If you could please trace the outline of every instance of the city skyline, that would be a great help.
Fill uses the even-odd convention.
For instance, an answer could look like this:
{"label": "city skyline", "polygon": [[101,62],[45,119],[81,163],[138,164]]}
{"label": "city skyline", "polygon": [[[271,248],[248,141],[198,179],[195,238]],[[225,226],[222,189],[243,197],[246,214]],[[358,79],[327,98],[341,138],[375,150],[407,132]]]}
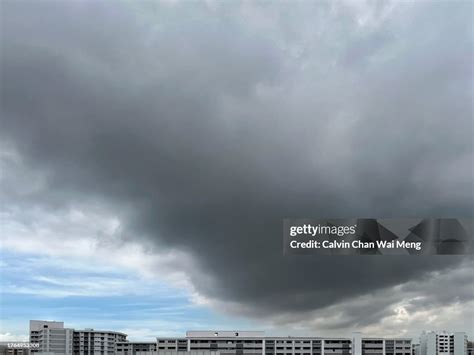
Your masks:
{"label": "city skyline", "polygon": [[[356,355],[470,355],[473,342],[469,342],[465,332],[424,331],[420,334],[419,343],[410,338],[373,337],[355,331],[348,337],[319,337],[314,335],[301,337],[291,335],[285,336],[273,336],[261,331],[237,330],[191,330],[178,337],[157,337],[151,341],[131,341],[126,334],[112,330],[87,328],[82,330],[70,328],[60,321],[29,320],[30,339],[23,346],[33,353],[53,353],[66,355],[95,353],[104,354],[179,355],[177,354],[206,355],[219,354],[238,355]],[[19,342],[6,344],[10,348],[23,348]]]}
{"label": "city skyline", "polygon": [[[294,338],[300,338],[319,337],[315,334],[310,336],[286,335],[276,335],[268,334],[265,330],[233,329],[189,329],[175,338],[194,338],[192,337],[203,338],[211,337],[220,338],[259,337],[289,339]],[[75,328],[68,326],[68,324],[61,320],[29,320],[29,325],[28,336],[31,341],[31,330],[41,330],[45,324],[48,328],[69,329],[76,332],[91,331],[100,333],[105,332],[112,332],[125,335],[127,337],[129,336],[123,332],[107,328],[98,329],[93,327]],[[458,330],[453,332],[445,329],[441,330],[425,329],[420,332],[418,340],[428,333],[460,333],[467,334],[463,331]],[[370,339],[385,338],[387,337],[371,337],[370,334],[364,334],[354,329],[350,335],[359,334],[365,338]],[[163,334],[164,335],[157,334],[155,339],[166,339],[176,337]],[[344,336],[322,337],[320,338],[337,339],[350,338],[351,335]],[[396,339],[413,339],[413,344],[417,344],[416,340],[408,337],[400,337]],[[144,339],[136,339],[132,341],[138,342],[145,341]]]}
{"label": "city skyline", "polygon": [[373,337],[354,331],[350,337],[286,336],[271,336],[262,331],[235,330],[231,331],[215,330],[193,330],[180,337],[157,337],[152,341],[130,341],[124,333],[111,330],[86,328],[81,330],[65,327],[64,322],[58,321],[30,320],[29,325],[30,338],[28,342],[0,342],[0,353],[7,355],[26,355],[31,354],[46,355],[57,354],[66,355],[97,354],[120,355],[224,355],[388,355],[471,355],[474,350],[472,341],[468,341],[466,332],[422,331],[418,344],[409,338]]}

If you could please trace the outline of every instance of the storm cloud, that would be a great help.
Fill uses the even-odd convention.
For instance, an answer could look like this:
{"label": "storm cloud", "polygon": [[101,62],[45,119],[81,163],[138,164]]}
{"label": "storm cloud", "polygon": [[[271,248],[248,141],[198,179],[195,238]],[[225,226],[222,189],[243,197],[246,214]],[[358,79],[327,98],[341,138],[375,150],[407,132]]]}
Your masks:
{"label": "storm cloud", "polygon": [[[45,177],[40,188],[25,194],[31,182],[12,173],[5,178],[1,196],[10,203],[39,204],[46,209],[59,209],[75,201],[95,198],[120,210],[129,237],[152,245],[155,250],[176,249],[193,258],[196,267],[185,269],[196,291],[219,309],[251,317],[266,317],[276,324],[299,324],[310,329],[363,327],[398,332],[380,321],[391,314],[393,305],[405,302],[404,312],[469,304],[473,299],[473,278],[464,271],[472,267],[472,258],[448,257],[285,257],[282,253],[282,219],[289,217],[468,217],[473,215],[472,26],[472,5],[471,1],[402,3],[382,2],[246,3],[203,3],[17,2],[3,1],[2,5],[2,143],[20,155],[26,166]],[[415,301],[425,296],[423,306]]]}

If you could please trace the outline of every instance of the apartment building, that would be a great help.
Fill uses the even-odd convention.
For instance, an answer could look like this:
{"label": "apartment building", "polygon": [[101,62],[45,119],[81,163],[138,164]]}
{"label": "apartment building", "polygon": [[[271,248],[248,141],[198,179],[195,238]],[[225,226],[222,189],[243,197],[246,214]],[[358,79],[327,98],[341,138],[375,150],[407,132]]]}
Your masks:
{"label": "apartment building", "polygon": [[130,342],[127,341],[123,342],[118,342],[116,345],[116,353],[119,354],[132,354],[143,353],[156,352],[157,350],[157,343],[155,342]]}
{"label": "apartment building", "polygon": [[411,339],[394,339],[372,338],[364,338],[361,342],[361,350],[363,355],[407,355],[412,353],[412,348]]}
{"label": "apartment building", "polygon": [[82,330],[74,330],[73,349],[73,355],[114,355],[116,351],[116,344],[119,342],[126,342],[127,335],[123,333],[113,331],[97,330],[89,328]]}
{"label": "apartment building", "polygon": [[[156,338],[156,350],[139,351],[137,347],[125,344],[117,344],[117,355],[179,355],[184,353],[198,355],[295,355],[411,355],[411,339],[362,338],[360,333],[354,333],[353,338],[329,338],[307,337],[268,337],[261,331],[188,331],[185,337],[163,338]],[[149,343],[147,348],[151,350],[151,343]],[[141,348],[145,348],[142,343]]]}
{"label": "apartment building", "polygon": [[159,337],[150,342],[128,342],[126,334],[114,331],[89,329],[79,330],[64,328],[64,322],[31,320],[30,325],[30,349],[5,349],[0,347],[1,354],[10,355],[25,355],[29,353],[36,355],[58,354],[63,355],[219,355],[474,355],[472,342],[468,342],[465,332],[423,332],[420,338],[420,344],[413,344],[410,338],[397,338],[363,337],[361,333],[353,333],[351,337],[278,337],[266,336],[263,331],[188,331],[184,337]]}
{"label": "apartment building", "polygon": [[31,348],[31,353],[50,353],[68,355],[72,355],[72,344],[73,342],[74,330],[69,328],[64,328],[64,322],[32,320],[30,322],[30,343],[38,346],[36,346]]}
{"label": "apartment building", "polygon": [[114,355],[116,352],[116,344],[120,342],[126,342],[127,338],[126,334],[114,331],[97,330],[91,329],[77,330],[70,328],[64,328],[64,322],[48,321],[32,320],[30,323],[30,343],[34,345],[30,350],[37,355],[55,354],[66,355]]}
{"label": "apartment building", "polygon": [[449,333],[445,331],[436,332],[430,331],[432,332],[422,332],[420,339],[420,355],[466,355],[468,342],[466,333],[462,332]]}

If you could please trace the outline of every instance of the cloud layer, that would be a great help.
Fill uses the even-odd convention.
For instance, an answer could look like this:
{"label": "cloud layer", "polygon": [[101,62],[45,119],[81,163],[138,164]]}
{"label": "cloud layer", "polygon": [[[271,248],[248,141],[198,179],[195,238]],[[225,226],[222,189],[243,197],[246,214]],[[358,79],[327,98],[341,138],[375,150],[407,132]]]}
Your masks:
{"label": "cloud layer", "polygon": [[[472,5],[469,1],[407,3],[331,2],[261,5],[246,3],[169,3],[113,6],[109,3],[2,2],[2,138],[3,155],[2,196],[11,208],[29,209],[33,206],[50,211],[68,210],[75,204],[107,204],[119,218],[125,239],[147,246],[154,255],[177,249],[193,262],[183,263],[179,256],[172,261],[173,267],[186,275],[193,290],[212,307],[251,317],[262,317],[281,329],[292,327],[310,330],[364,328],[374,333],[391,332],[400,334],[416,328],[421,314],[436,315],[439,309],[456,308],[458,317],[432,320],[436,326],[466,326],[468,314],[463,312],[472,302],[473,279],[464,271],[472,267],[472,260],[455,257],[343,257],[282,257],[281,226],[284,217],[445,217],[473,215],[472,68]],[[23,216],[30,224],[38,216]]]}

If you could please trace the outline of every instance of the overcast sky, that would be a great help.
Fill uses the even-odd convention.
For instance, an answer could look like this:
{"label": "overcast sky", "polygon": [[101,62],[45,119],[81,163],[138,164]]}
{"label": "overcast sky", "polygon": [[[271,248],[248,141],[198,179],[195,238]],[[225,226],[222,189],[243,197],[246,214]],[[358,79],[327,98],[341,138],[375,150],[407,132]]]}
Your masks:
{"label": "overcast sky", "polygon": [[1,80],[0,181],[2,309],[0,341],[26,337],[28,319],[65,320],[68,326],[124,330],[136,339],[151,339],[157,335],[182,334],[186,329],[261,329],[276,335],[349,335],[353,330],[375,335],[418,336],[423,329],[465,331],[474,336],[474,260],[472,256],[378,257],[282,256],[282,219],[286,217],[472,217],[474,213],[473,118],[473,3],[469,1],[425,1],[185,2],[1,1],[1,5]]}

